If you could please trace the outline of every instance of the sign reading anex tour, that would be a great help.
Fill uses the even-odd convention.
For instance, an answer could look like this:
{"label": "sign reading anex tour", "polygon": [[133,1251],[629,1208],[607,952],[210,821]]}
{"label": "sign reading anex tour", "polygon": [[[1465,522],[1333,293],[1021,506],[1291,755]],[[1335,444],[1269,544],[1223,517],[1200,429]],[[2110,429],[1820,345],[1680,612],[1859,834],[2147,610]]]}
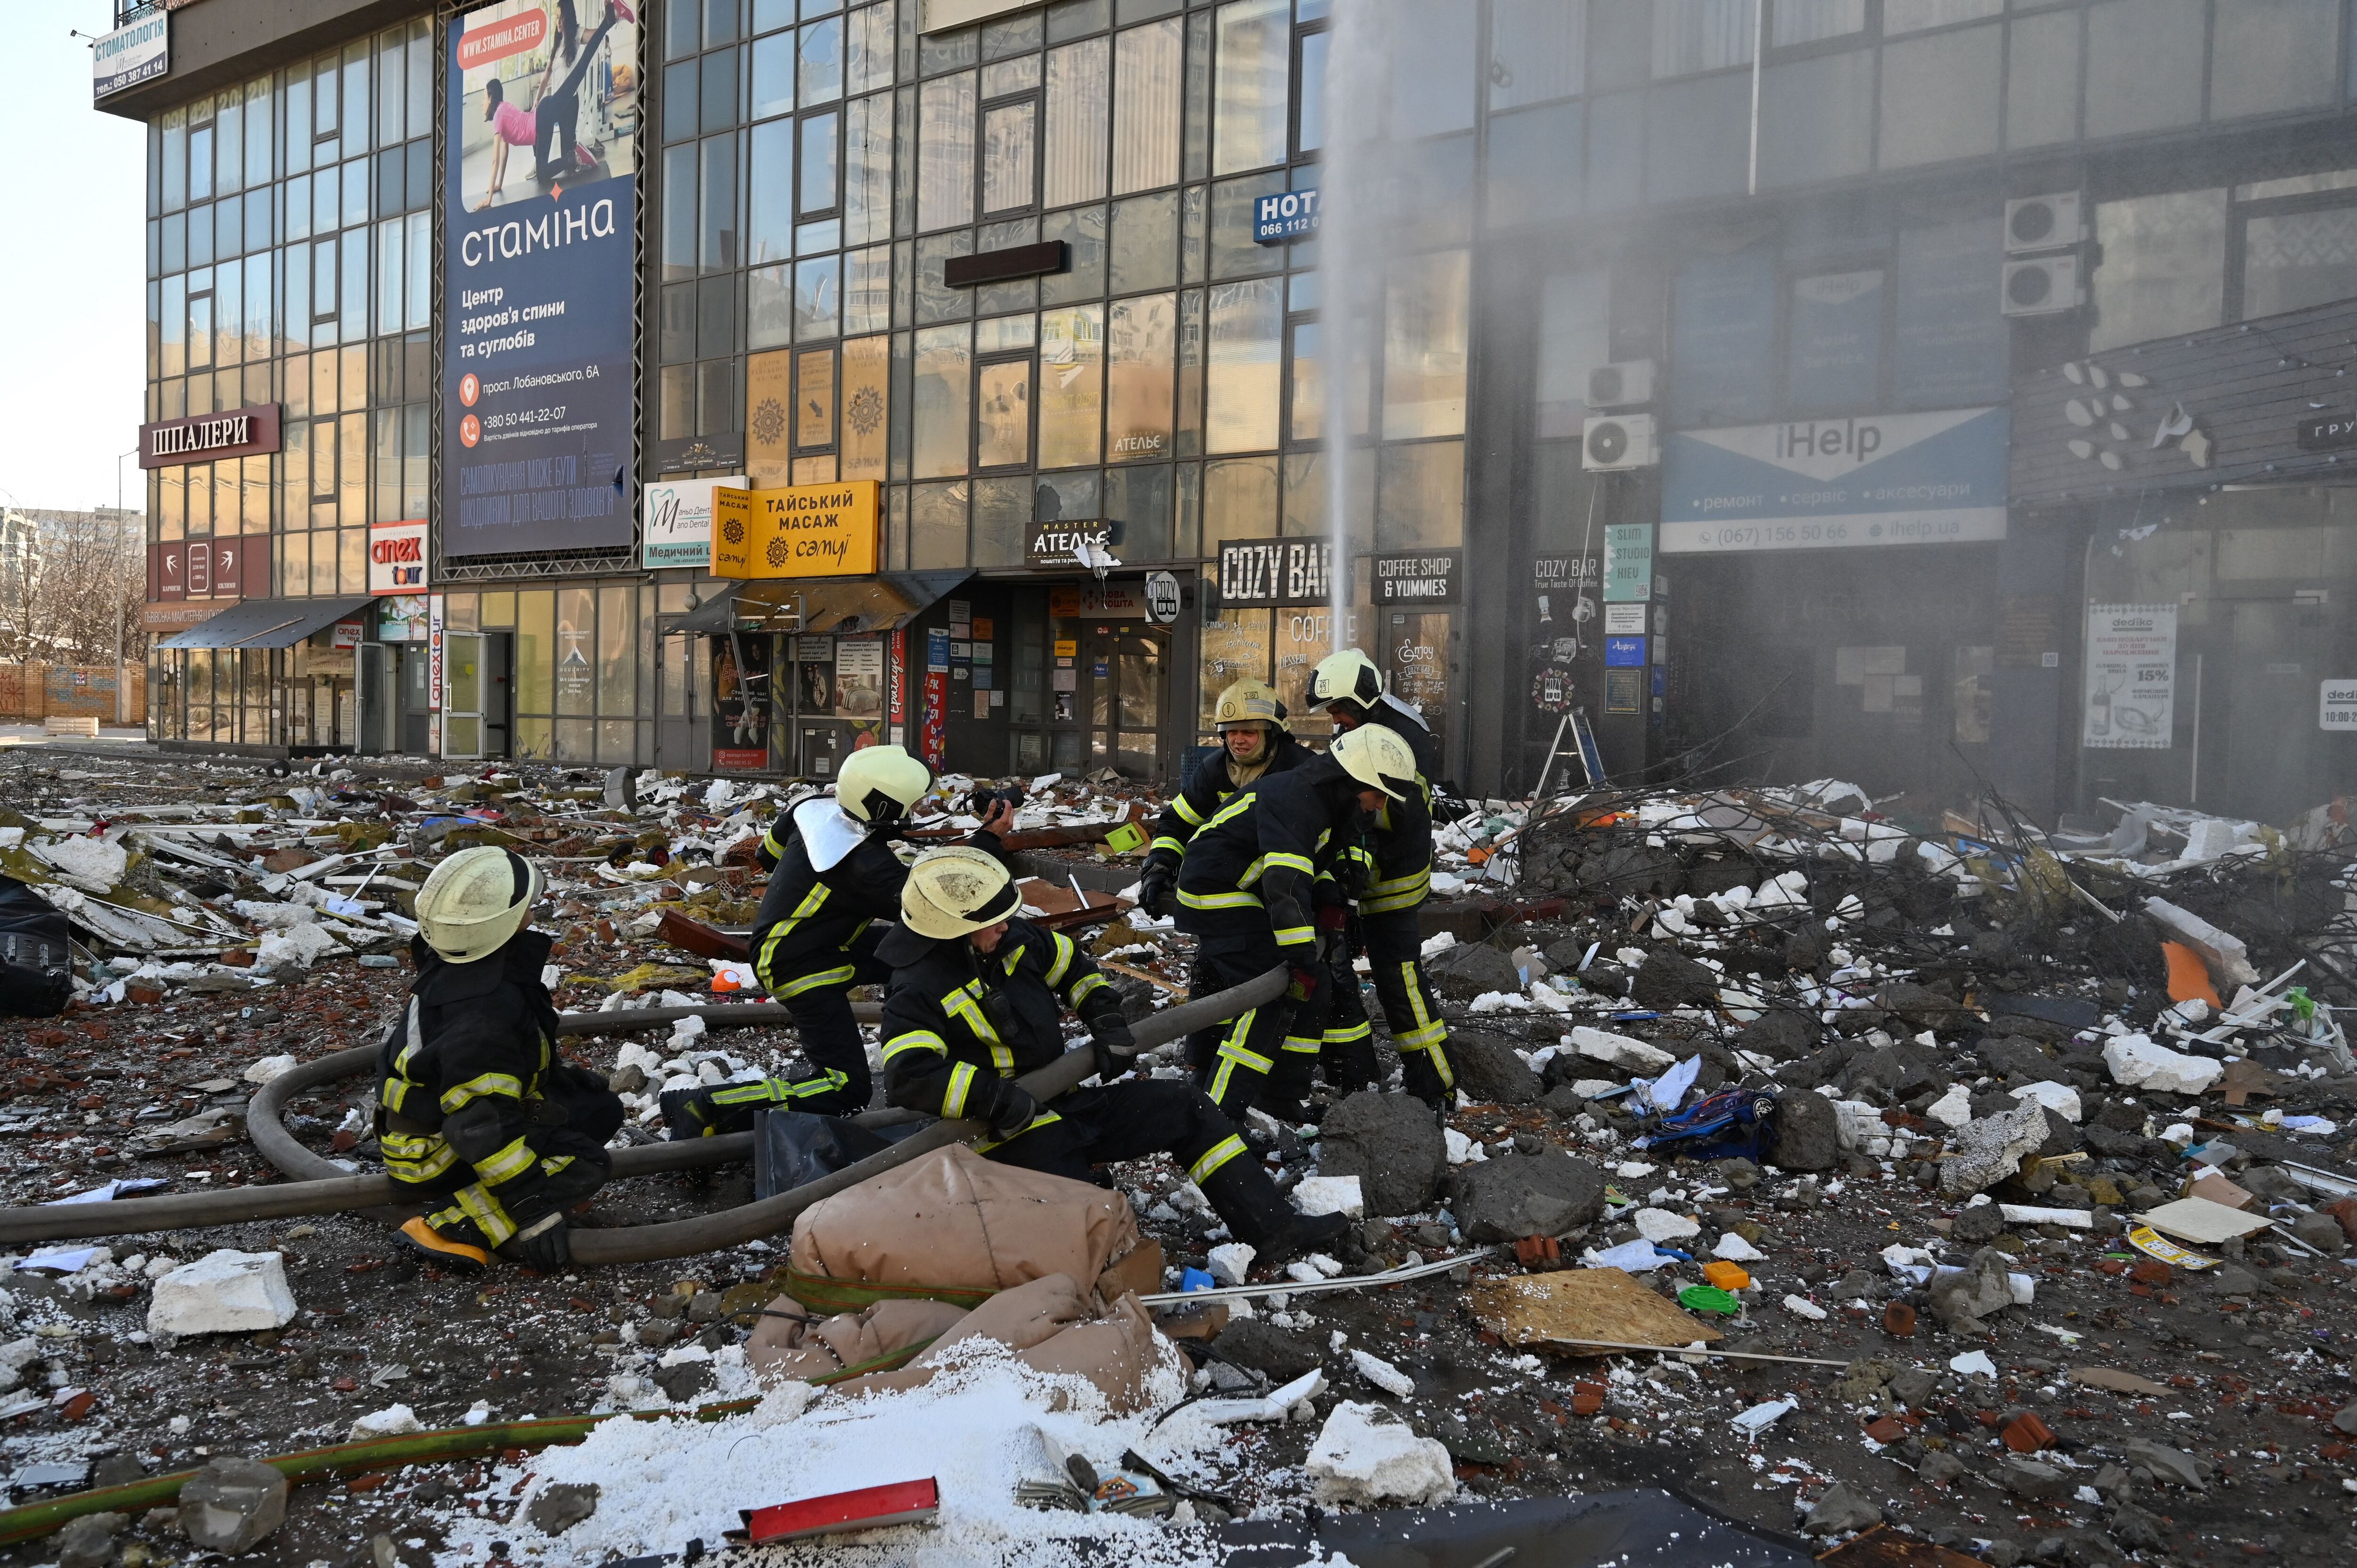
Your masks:
{"label": "sign reading anex tour", "polygon": [[716,487],[712,493],[712,572],[717,577],[738,579],[770,579],[869,575],[877,571],[879,529],[878,482],[861,480],[759,489]]}
{"label": "sign reading anex tour", "polygon": [[223,413],[141,425],[139,435],[140,467],[155,468],[210,460],[277,452],[281,446],[280,405],[269,404],[247,407]]}
{"label": "sign reading anex tour", "polygon": [[369,592],[373,596],[418,595],[427,585],[427,521],[419,520],[376,522],[370,527],[368,571]]}
{"label": "sign reading anex tour", "polygon": [[1438,551],[1412,553],[1375,555],[1372,561],[1374,603],[1386,606],[1449,606],[1458,602],[1461,551]]}
{"label": "sign reading anex tour", "polygon": [[1224,606],[1270,606],[1286,607],[1326,605],[1331,598],[1332,549],[1330,541],[1309,538],[1224,541],[1219,548],[1219,594]]}

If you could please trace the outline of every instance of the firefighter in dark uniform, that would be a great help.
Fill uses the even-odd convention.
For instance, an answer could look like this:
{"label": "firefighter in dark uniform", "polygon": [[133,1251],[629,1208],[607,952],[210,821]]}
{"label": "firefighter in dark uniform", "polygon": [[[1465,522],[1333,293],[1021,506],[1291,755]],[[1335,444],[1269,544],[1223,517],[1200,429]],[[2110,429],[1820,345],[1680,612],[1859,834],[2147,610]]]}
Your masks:
{"label": "firefighter in dark uniform", "polygon": [[[1194,1086],[1177,1080],[1114,1081],[1131,1070],[1136,1047],[1114,991],[1088,956],[1062,933],[1048,933],[1017,917],[1021,901],[1006,869],[985,853],[962,846],[930,852],[913,865],[901,895],[902,918],[880,950],[894,971],[885,1010],[884,1078],[888,1103],[930,1115],[981,1121],[990,1131],[977,1151],[1010,1165],[1088,1182],[1096,1165],[1166,1152],[1175,1157],[1238,1239],[1253,1246],[1265,1265],[1341,1244],[1349,1223],[1340,1215],[1304,1217],[1293,1209],[1220,1109]],[[1074,1089],[1042,1106],[1015,1080],[1064,1054],[1060,1008],[1071,1008],[1089,1028],[1100,1087]]]}
{"label": "firefighter in dark uniform", "polygon": [[565,1211],[600,1187],[612,1173],[606,1144],[621,1126],[624,1107],[598,1075],[560,1060],[554,1049],[559,1017],[541,978],[553,941],[527,926],[543,885],[538,868],[505,848],[484,846],[459,850],[435,869],[415,899],[421,931],[412,944],[417,974],[404,1015],[389,1032],[381,1051],[377,1131],[387,1170],[399,1197],[424,1201],[428,1211],[401,1227],[406,1245],[437,1264],[472,1273],[489,1268],[494,1254],[549,1273],[571,1261]]}
{"label": "firefighter in dark uniform", "polygon": [[[1422,939],[1416,912],[1428,896],[1433,859],[1432,780],[1437,770],[1437,751],[1429,729],[1416,714],[1384,691],[1381,672],[1363,652],[1354,649],[1330,655],[1313,671],[1310,694],[1346,736],[1377,728],[1398,736],[1410,747],[1415,761],[1415,788],[1402,798],[1385,801],[1367,838],[1356,903],[1354,946],[1362,948],[1402,1064],[1404,1087],[1437,1108],[1451,1102],[1457,1082],[1448,1051],[1448,1032],[1421,964]],[[1363,999],[1346,958],[1334,972],[1326,1028],[1330,1032],[1366,1028]]]}
{"label": "firefighter in dark uniform", "polygon": [[[910,810],[932,789],[932,771],[898,745],[861,748],[844,762],[834,793],[804,800],[765,835],[759,856],[774,865],[750,935],[755,972],[771,998],[787,1007],[812,1069],[799,1076],[666,1091],[659,1101],[673,1139],[747,1130],[759,1107],[780,1106],[815,1114],[850,1114],[867,1109],[873,1090],[866,1052],[848,996],[854,987],[886,983],[890,971],[877,956],[877,945],[897,917],[906,868],[893,848]],[[998,800],[970,843],[993,854],[1013,820],[1013,807]]]}
{"label": "firefighter in dark uniform", "polygon": [[1318,754],[1295,738],[1282,726],[1287,713],[1273,687],[1250,678],[1232,683],[1217,697],[1214,723],[1223,743],[1220,751],[1204,758],[1189,774],[1178,796],[1166,808],[1158,820],[1141,878],[1138,906],[1151,916],[1166,916],[1189,841],[1234,792],[1270,774],[1285,772],[1314,760]]}
{"label": "firefighter in dark uniform", "polygon": [[1383,729],[1340,736],[1328,753],[1308,765],[1264,778],[1230,799],[1194,836],[1181,867],[1177,925],[1199,939],[1193,986],[1197,995],[1235,985],[1281,963],[1293,972],[1286,997],[1189,1038],[1189,1058],[1209,1095],[1232,1118],[1244,1115],[1286,1052],[1304,1059],[1282,1076],[1278,1095],[1296,1098],[1323,1045],[1324,947],[1340,939],[1347,918],[1332,869],[1384,803],[1414,789],[1414,758],[1405,743]]}

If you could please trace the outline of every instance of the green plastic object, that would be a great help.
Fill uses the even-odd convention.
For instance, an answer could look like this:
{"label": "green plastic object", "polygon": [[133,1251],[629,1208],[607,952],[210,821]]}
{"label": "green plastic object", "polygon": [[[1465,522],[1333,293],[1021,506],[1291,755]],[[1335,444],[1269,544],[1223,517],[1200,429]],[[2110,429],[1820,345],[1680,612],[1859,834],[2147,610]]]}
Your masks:
{"label": "green plastic object", "polygon": [[2316,1015],[2316,1004],[2304,987],[2289,987],[2284,994],[2290,1003],[2295,1018],[2304,1025],[2312,1021]]}
{"label": "green plastic object", "polygon": [[1732,1316],[1740,1314],[1742,1305],[1734,1295],[1718,1288],[1706,1285],[1695,1285],[1684,1288],[1676,1298],[1681,1305],[1693,1311]]}

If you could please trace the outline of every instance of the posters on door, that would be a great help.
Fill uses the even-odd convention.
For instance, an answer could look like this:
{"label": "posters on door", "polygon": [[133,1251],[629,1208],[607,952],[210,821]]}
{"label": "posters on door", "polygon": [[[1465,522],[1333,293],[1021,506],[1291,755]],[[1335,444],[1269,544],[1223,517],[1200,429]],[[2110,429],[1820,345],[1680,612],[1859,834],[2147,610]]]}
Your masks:
{"label": "posters on door", "polygon": [[2090,605],[2088,608],[2082,745],[2093,749],[2166,749],[2171,746],[2177,656],[2178,605]]}

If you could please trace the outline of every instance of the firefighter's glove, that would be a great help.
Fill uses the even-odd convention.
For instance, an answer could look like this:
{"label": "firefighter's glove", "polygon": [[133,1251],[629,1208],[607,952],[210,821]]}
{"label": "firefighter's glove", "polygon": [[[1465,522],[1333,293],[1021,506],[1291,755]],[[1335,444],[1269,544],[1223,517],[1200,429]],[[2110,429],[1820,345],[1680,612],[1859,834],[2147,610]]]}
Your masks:
{"label": "firefighter's glove", "polygon": [[1002,1143],[1016,1136],[1027,1128],[1039,1113],[1038,1102],[1029,1092],[1013,1082],[1002,1081],[996,1108],[988,1118],[989,1132],[994,1141]]}
{"label": "firefighter's glove", "polygon": [[1109,1083],[1130,1071],[1134,1065],[1138,1047],[1126,1020],[1118,1011],[1100,1015],[1088,1020],[1098,1078],[1101,1083]]}

